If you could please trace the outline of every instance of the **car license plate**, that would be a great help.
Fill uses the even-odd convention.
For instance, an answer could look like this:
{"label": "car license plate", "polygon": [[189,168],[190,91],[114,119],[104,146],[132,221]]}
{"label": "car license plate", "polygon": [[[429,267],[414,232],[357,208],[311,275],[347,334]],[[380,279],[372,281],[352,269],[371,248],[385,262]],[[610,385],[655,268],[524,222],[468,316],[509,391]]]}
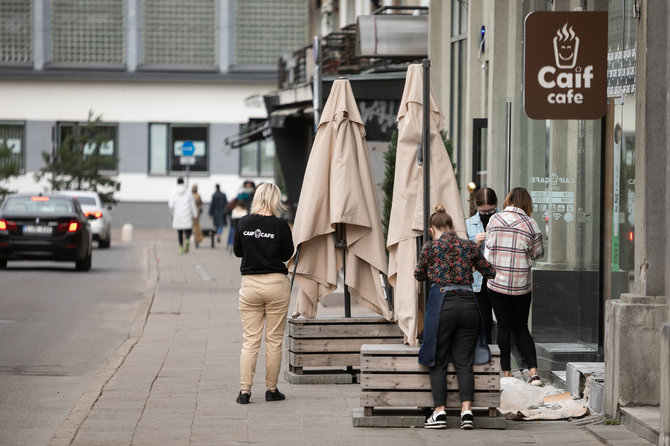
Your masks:
{"label": "car license plate", "polygon": [[36,225],[24,225],[23,230],[24,234],[48,235],[52,235],[52,227],[48,226]]}

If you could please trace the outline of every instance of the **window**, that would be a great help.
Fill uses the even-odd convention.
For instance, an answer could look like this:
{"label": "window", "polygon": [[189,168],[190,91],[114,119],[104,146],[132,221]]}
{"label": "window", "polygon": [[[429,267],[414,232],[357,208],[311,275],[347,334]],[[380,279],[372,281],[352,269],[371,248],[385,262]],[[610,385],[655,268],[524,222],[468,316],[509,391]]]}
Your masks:
{"label": "window", "polygon": [[143,0],[143,65],[149,65],[207,67],[215,68],[217,64],[217,9],[215,0],[173,0],[168,2],[164,0]]}
{"label": "window", "polygon": [[22,124],[0,123],[0,146],[7,146],[11,152],[10,158],[2,163],[13,164],[17,164],[22,172],[24,169],[24,127]]}
{"label": "window", "polygon": [[179,124],[151,123],[149,131],[150,142],[149,165],[149,173],[156,175],[166,175],[171,172],[180,172],[186,170],[186,165],[182,163],[182,146],[185,141],[192,141],[195,148],[194,155],[195,163],[189,166],[190,172],[208,172],[208,126],[201,124],[197,125]]}
{"label": "window", "polygon": [[51,0],[51,50],[52,62],[70,64],[103,64],[116,65],[124,63],[124,36],[125,32],[124,0]]}
{"label": "window", "polygon": [[3,0],[0,4],[0,63],[28,63],[32,61],[32,1],[18,0]]}
{"label": "window", "polygon": [[310,39],[307,32],[307,17],[308,11],[304,0],[247,0],[235,2],[235,23],[234,42],[235,52],[234,61],[235,65],[258,66],[276,66],[278,58],[284,53],[292,53],[297,48],[303,47]]}
{"label": "window", "polygon": [[[59,145],[66,143],[69,137],[76,141],[79,138],[87,138],[88,142],[82,147],[84,155],[91,155],[97,152],[100,155],[112,158],[109,169],[104,169],[105,172],[115,172],[118,170],[117,135],[117,125],[113,124],[94,124],[90,127],[85,123],[58,123],[58,137]],[[89,128],[91,133],[87,134]]]}
{"label": "window", "polygon": [[262,139],[240,146],[240,167],[239,172],[241,176],[272,177],[274,174],[275,150],[274,141],[271,139]]}
{"label": "window", "polygon": [[449,130],[449,138],[453,140],[454,150],[452,161],[456,164],[457,177],[461,177],[461,158],[463,151],[465,127],[465,102],[462,93],[465,89],[465,84],[467,80],[467,33],[468,3],[463,0],[452,0],[451,53],[450,99]]}

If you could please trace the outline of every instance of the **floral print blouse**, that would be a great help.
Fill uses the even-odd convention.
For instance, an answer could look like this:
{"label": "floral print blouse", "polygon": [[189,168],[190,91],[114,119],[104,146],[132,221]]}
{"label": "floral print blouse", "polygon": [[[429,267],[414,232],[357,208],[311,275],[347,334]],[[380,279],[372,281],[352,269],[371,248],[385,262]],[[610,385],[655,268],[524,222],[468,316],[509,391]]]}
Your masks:
{"label": "floral print blouse", "polygon": [[475,243],[471,241],[461,239],[451,232],[444,232],[439,239],[430,241],[424,244],[414,275],[417,280],[422,281],[428,279],[431,283],[446,284],[473,285],[473,267],[485,277],[490,279],[495,277],[496,273],[494,268],[485,258]]}

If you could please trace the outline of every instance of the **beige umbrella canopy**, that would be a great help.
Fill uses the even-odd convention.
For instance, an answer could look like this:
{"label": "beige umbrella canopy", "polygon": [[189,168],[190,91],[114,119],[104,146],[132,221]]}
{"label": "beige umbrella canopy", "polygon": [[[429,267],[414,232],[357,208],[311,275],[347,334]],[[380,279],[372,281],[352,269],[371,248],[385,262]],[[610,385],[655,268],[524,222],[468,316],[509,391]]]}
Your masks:
{"label": "beige umbrella canopy", "polygon": [[[300,251],[289,262],[289,267],[292,271],[298,258],[295,279],[299,286],[298,300],[293,316],[316,317],[318,301],[337,288],[338,271],[346,266],[346,283],[350,292],[361,304],[390,320],[392,315],[385,300],[380,280],[380,272],[386,273],[386,259],[376,189],[371,170],[365,139],[365,130],[348,79],[338,79],[334,83],[321,117],[306,169],[293,229],[293,241]],[[339,224],[346,239],[346,265],[341,248],[335,247],[335,232]]]}
{"label": "beige umbrella canopy", "polygon": [[[418,345],[419,317],[418,298],[421,284],[415,280],[413,274],[417,261],[417,238],[423,235],[423,167],[417,163],[417,148],[422,144],[423,100],[423,74],[421,65],[413,64],[408,67],[405,85],[398,115],[398,135],[393,197],[388,232],[387,246],[389,253],[389,281],[394,287],[394,305],[398,324],[404,334],[406,343],[414,346]],[[464,215],[457,184],[450,159],[439,132],[445,123],[431,88],[430,107],[430,200],[431,213],[437,204],[442,204],[453,220],[458,237],[467,238]]]}

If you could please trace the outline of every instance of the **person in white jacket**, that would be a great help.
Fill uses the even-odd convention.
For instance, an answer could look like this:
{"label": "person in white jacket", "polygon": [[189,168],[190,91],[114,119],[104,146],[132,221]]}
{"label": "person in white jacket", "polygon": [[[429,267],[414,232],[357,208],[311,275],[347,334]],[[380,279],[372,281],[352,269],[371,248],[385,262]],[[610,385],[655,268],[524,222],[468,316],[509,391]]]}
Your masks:
{"label": "person in white jacket", "polygon": [[[177,178],[177,186],[172,192],[168,204],[169,208],[172,214],[172,227],[177,230],[178,236],[180,254],[189,252],[189,241],[191,234],[193,224],[193,220],[197,215],[197,209],[191,192],[187,190],[182,177]],[[184,241],[184,235],[186,240]]]}

